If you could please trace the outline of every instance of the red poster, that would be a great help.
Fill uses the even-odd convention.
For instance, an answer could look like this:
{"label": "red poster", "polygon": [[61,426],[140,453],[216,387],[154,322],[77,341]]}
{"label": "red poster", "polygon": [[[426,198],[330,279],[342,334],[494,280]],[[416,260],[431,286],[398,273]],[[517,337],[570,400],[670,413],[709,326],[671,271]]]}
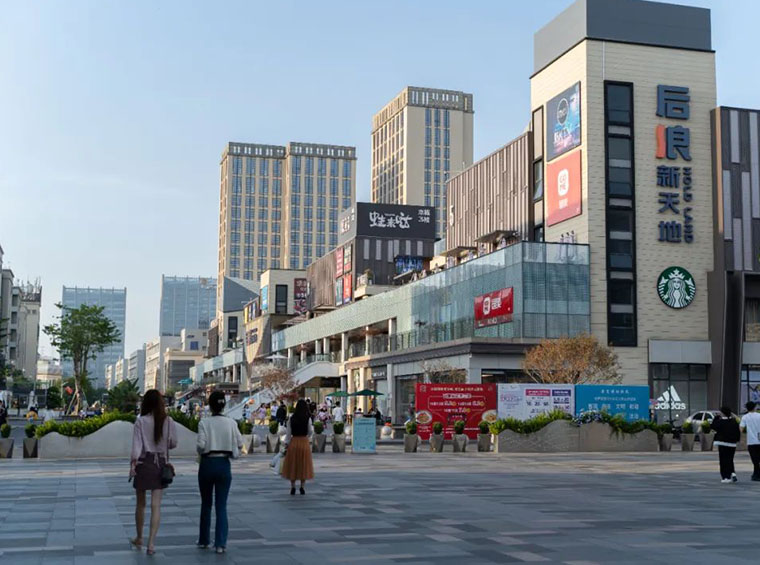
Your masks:
{"label": "red poster", "polygon": [[336,278],[342,276],[343,272],[343,263],[344,259],[343,255],[343,251],[342,247],[335,250],[336,268]]}
{"label": "red poster", "polygon": [[454,422],[462,419],[465,423],[465,434],[471,439],[476,439],[479,432],[478,425],[483,420],[491,423],[498,419],[497,400],[497,384],[421,384],[416,384],[415,404],[418,433],[423,440],[428,440],[432,432],[432,427],[435,422],[441,422],[444,427],[444,435],[446,439],[452,439]]}
{"label": "red poster", "polygon": [[476,297],[474,306],[475,314],[475,327],[479,328],[504,323],[511,322],[513,313],[513,288],[509,287]]}
{"label": "red poster", "polygon": [[351,302],[352,296],[352,276],[350,273],[344,276],[343,283],[344,283],[343,292],[343,303],[345,304]]}
{"label": "red poster", "polygon": [[581,159],[581,151],[579,150],[566,156],[549,163],[546,170],[546,196],[547,224],[549,226],[556,224],[581,214],[582,210]]}

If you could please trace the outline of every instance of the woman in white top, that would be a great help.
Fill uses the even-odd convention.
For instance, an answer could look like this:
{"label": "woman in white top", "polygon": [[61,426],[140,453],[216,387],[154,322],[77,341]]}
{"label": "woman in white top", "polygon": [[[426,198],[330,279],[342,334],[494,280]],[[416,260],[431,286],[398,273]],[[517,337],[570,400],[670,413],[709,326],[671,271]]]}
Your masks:
{"label": "woman in white top", "polygon": [[198,475],[198,482],[202,500],[198,546],[204,549],[208,548],[210,541],[211,509],[215,497],[216,518],[215,535],[215,543],[216,553],[224,553],[228,535],[227,500],[231,484],[231,473],[230,458],[237,458],[243,445],[243,440],[236,422],[230,418],[222,415],[226,402],[224,394],[220,391],[213,391],[209,397],[208,404],[212,415],[201,420],[198,427],[197,450],[201,457]]}

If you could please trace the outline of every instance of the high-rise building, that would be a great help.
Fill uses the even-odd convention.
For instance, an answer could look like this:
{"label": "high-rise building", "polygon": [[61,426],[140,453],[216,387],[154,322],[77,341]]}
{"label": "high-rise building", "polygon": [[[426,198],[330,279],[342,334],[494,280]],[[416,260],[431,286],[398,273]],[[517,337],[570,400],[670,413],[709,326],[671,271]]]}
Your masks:
{"label": "high-rise building", "polygon": [[24,372],[25,376],[35,380],[37,371],[38,351],[40,330],[41,288],[39,281],[32,283],[28,282],[17,285],[19,299],[17,323],[17,356],[16,367]]}
{"label": "high-rise building", "polygon": [[160,336],[180,336],[182,330],[186,328],[208,328],[212,319],[214,319],[216,308],[216,279],[205,277],[179,277],[162,275],[160,319]]}
{"label": "high-rise building", "polygon": [[[339,213],[351,206],[355,198],[356,152],[354,147],[292,142],[285,147],[279,146],[229,142],[223,153],[220,165],[220,198],[218,264],[218,281],[225,276],[255,281],[267,269],[302,268],[337,245]],[[217,308],[220,302],[221,285],[217,285]]]}
{"label": "high-rise building", "polygon": [[407,87],[373,117],[372,136],[372,176],[371,193],[372,201],[378,203],[434,206],[436,210],[438,238],[445,236],[445,222],[448,214],[445,184],[449,177],[469,167],[473,162],[473,95],[458,91],[411,87]]}
{"label": "high-rise building", "polygon": [[138,390],[143,393],[144,389],[145,374],[146,358],[146,347],[144,343],[141,348],[134,351],[130,354],[128,362],[127,378],[137,384]]}
{"label": "high-rise building", "polygon": [[[126,288],[108,288],[68,287],[64,286],[62,294],[62,304],[64,308],[76,308],[82,305],[99,306],[104,307],[103,314],[115,324],[120,334],[120,340],[105,348],[103,352],[97,354],[96,359],[89,361],[88,366],[89,377],[95,387],[105,387],[105,369],[108,364],[115,364],[124,354],[125,322],[126,314]],[[64,377],[73,376],[73,362],[65,359],[62,364]]]}

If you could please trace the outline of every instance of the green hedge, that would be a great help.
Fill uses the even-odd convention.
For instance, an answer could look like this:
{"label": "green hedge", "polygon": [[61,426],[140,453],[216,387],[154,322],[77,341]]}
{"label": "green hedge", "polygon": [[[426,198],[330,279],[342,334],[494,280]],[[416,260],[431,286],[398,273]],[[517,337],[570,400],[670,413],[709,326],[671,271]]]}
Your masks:
{"label": "green hedge", "polygon": [[577,427],[588,423],[597,422],[609,425],[616,434],[634,434],[648,429],[656,432],[660,437],[665,433],[672,433],[672,427],[667,424],[661,425],[643,420],[629,422],[620,414],[613,416],[605,412],[587,412],[576,418],[572,417],[564,412],[557,410],[538,415],[531,419],[524,421],[513,418],[508,418],[499,420],[490,426],[490,432],[497,435],[507,429],[517,433],[524,434],[535,433],[553,421],[562,420],[570,422]]}
{"label": "green hedge", "polygon": [[168,414],[175,422],[182,425],[186,428],[196,433],[198,432],[199,419],[191,415],[182,413],[180,410],[175,409],[169,411]]}
{"label": "green hedge", "polygon": [[538,415],[533,418],[524,421],[512,418],[501,419],[492,424],[489,428],[492,434],[498,434],[506,430],[510,430],[517,433],[524,434],[534,433],[554,421],[561,420],[572,420],[571,416],[564,412],[559,410],[553,411]]}
{"label": "green hedge", "polygon": [[56,432],[64,436],[71,437],[83,437],[93,433],[99,429],[114,421],[125,421],[134,423],[135,419],[135,415],[116,412],[109,412],[102,415],[81,420],[66,422],[59,422],[54,420],[50,420],[37,427],[35,434],[37,438],[43,437],[49,433]]}
{"label": "green hedge", "polygon": [[253,428],[253,424],[246,420],[242,419],[238,421],[238,426],[240,433],[244,435],[248,435],[252,434]]}
{"label": "green hedge", "polygon": [[11,433],[12,429],[11,425],[6,423],[1,426],[0,427],[0,438],[5,439],[9,438]]}

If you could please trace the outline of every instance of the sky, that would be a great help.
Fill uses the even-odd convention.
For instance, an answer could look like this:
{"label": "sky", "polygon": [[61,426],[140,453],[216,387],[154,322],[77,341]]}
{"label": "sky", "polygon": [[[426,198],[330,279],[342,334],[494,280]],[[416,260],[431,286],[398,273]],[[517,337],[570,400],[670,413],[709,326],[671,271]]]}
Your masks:
{"label": "sky", "polygon": [[[0,244],[5,252],[4,262],[20,279],[40,279],[43,286],[43,324],[52,321],[63,285],[127,287],[126,354],[157,335],[161,275],[216,276],[220,153],[228,141],[276,144],[299,141],[357,146],[357,199],[369,200],[371,117],[407,85],[462,90],[474,94],[474,155],[476,160],[502,146],[524,129],[530,116],[529,97],[533,33],[570,4],[572,0],[430,1],[379,0],[246,2],[63,0],[13,2],[2,0],[0,10]],[[760,3],[753,0],[684,0],[680,3],[712,8],[713,46],[717,53],[718,104],[759,108],[760,75],[754,47]],[[54,354],[45,337],[41,337],[42,354]]]}

